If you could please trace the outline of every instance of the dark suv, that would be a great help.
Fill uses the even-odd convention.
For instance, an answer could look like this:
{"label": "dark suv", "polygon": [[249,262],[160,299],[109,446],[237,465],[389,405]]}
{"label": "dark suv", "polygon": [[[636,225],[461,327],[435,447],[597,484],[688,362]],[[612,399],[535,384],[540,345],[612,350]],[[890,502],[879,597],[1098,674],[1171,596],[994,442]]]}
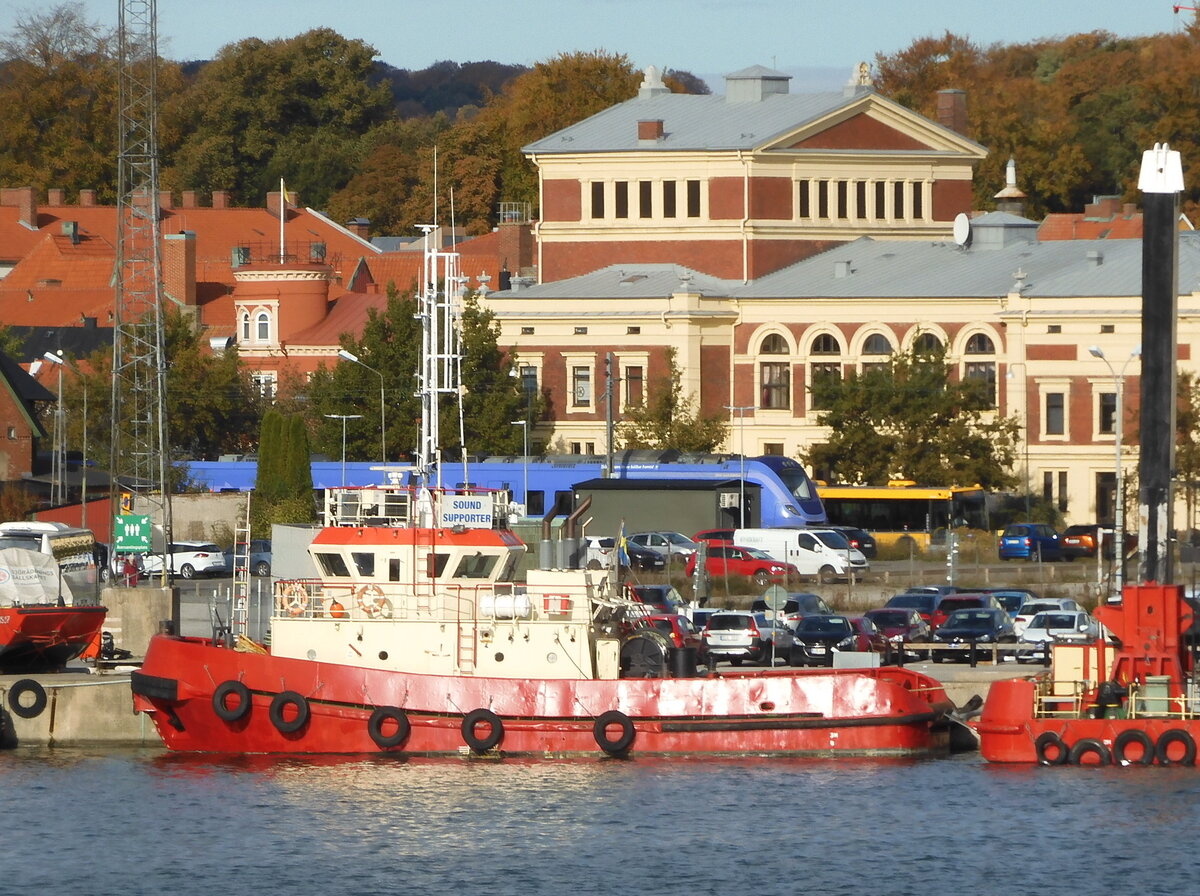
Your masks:
{"label": "dark suv", "polygon": [[1060,535],[1050,525],[1035,523],[1014,523],[1006,527],[999,540],[998,555],[1001,560],[1017,559],[1053,561],[1064,559]]}

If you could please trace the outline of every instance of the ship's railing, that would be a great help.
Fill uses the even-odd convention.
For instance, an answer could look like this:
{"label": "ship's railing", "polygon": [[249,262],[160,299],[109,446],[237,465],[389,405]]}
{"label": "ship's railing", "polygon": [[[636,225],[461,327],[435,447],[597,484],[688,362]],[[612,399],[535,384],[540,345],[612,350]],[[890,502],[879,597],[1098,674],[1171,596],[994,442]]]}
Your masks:
{"label": "ship's railing", "polygon": [[1066,682],[1049,678],[1039,678],[1035,697],[1035,716],[1045,718],[1077,718],[1090,714],[1119,712],[1123,718],[1160,718],[1187,720],[1197,718],[1197,708],[1200,704],[1200,687],[1193,681],[1186,682],[1185,694],[1171,694],[1168,677],[1150,676],[1146,681],[1132,682],[1127,687],[1127,693],[1118,706],[1101,706],[1095,702],[1095,682],[1082,680]]}
{"label": "ship's railing", "polygon": [[366,527],[404,527],[424,525],[449,528],[461,525],[471,528],[508,528],[511,506],[507,491],[474,488],[470,489],[428,489],[407,485],[384,484],[364,487],[336,487],[326,489],[322,517],[325,526]]}

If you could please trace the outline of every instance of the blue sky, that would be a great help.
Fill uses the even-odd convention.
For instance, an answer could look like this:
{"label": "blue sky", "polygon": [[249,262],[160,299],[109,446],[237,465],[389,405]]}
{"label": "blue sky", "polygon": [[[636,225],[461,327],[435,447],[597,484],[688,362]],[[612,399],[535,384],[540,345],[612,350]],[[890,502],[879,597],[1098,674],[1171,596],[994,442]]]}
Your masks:
{"label": "blue sky", "polygon": [[[1073,4],[1059,0],[862,0],[818,3],[813,0],[458,0],[454,2],[414,2],[410,0],[351,0],[344,6],[324,0],[158,0],[159,42],[163,55],[179,60],[213,57],[222,46],[247,37],[288,37],[324,25],[348,37],[364,39],[377,49],[382,60],[399,68],[421,69],[440,59],[461,62],[487,60],[528,65],[563,52],[600,49],[626,54],[639,69],[648,65],[691,71],[721,91],[720,75],[757,63],[800,74],[792,88],[837,86],[846,81],[857,62],[907,47],[915,38],[951,31],[981,44],[1013,43],[1103,29],[1125,37],[1180,30],[1192,12],[1173,13],[1169,0],[1087,0]],[[115,27],[121,0],[83,0],[77,3],[88,20]],[[10,0],[0,5],[0,32],[8,32],[18,13],[36,8],[30,0]]]}

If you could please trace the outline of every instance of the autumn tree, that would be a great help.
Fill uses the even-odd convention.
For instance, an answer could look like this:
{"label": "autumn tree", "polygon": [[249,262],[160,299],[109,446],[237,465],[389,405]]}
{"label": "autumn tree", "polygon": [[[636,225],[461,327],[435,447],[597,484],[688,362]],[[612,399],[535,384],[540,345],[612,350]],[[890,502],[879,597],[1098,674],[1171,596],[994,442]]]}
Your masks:
{"label": "autumn tree", "polygon": [[895,478],[940,485],[981,485],[992,490],[1010,487],[1017,482],[1013,474],[1020,420],[995,416],[993,386],[984,379],[954,380],[942,348],[895,353],[888,363],[846,378],[820,377],[813,382],[810,396],[820,424],[829,427],[829,439],[801,454],[805,462],[831,480],[853,484],[883,485]]}
{"label": "autumn tree", "polygon": [[61,4],[44,10],[18,13],[12,30],[0,37],[0,182],[69,189],[94,188],[110,202],[115,195],[116,44],[114,32],[84,18],[79,4]]}
{"label": "autumn tree", "polygon": [[725,442],[728,432],[728,423],[721,414],[705,415],[701,413],[694,395],[684,393],[681,373],[672,350],[668,354],[668,374],[650,385],[644,402],[627,408],[624,420],[617,429],[616,435],[623,449],[677,450],[683,452],[709,453]]}
{"label": "autumn tree", "polygon": [[387,84],[369,85],[375,49],[361,41],[345,39],[329,28],[317,28],[293,38],[268,41],[252,38],[224,47],[215,60],[201,69],[194,83],[163,106],[164,133],[176,139],[163,174],[164,183],[178,189],[229,189],[238,203],[260,203],[267,192],[277,189],[281,177],[309,203],[321,205],[352,178],[365,152],[364,136],[391,116],[391,101]]}

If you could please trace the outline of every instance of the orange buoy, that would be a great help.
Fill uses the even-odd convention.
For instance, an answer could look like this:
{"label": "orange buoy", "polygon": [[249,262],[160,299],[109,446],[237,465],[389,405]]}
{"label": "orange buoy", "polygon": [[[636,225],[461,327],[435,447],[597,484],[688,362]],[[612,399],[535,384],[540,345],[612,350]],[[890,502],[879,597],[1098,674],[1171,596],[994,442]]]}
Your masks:
{"label": "orange buoy", "polygon": [[333,599],[328,607],[328,615],[333,618],[346,618],[348,614],[345,607],[339,602]]}

